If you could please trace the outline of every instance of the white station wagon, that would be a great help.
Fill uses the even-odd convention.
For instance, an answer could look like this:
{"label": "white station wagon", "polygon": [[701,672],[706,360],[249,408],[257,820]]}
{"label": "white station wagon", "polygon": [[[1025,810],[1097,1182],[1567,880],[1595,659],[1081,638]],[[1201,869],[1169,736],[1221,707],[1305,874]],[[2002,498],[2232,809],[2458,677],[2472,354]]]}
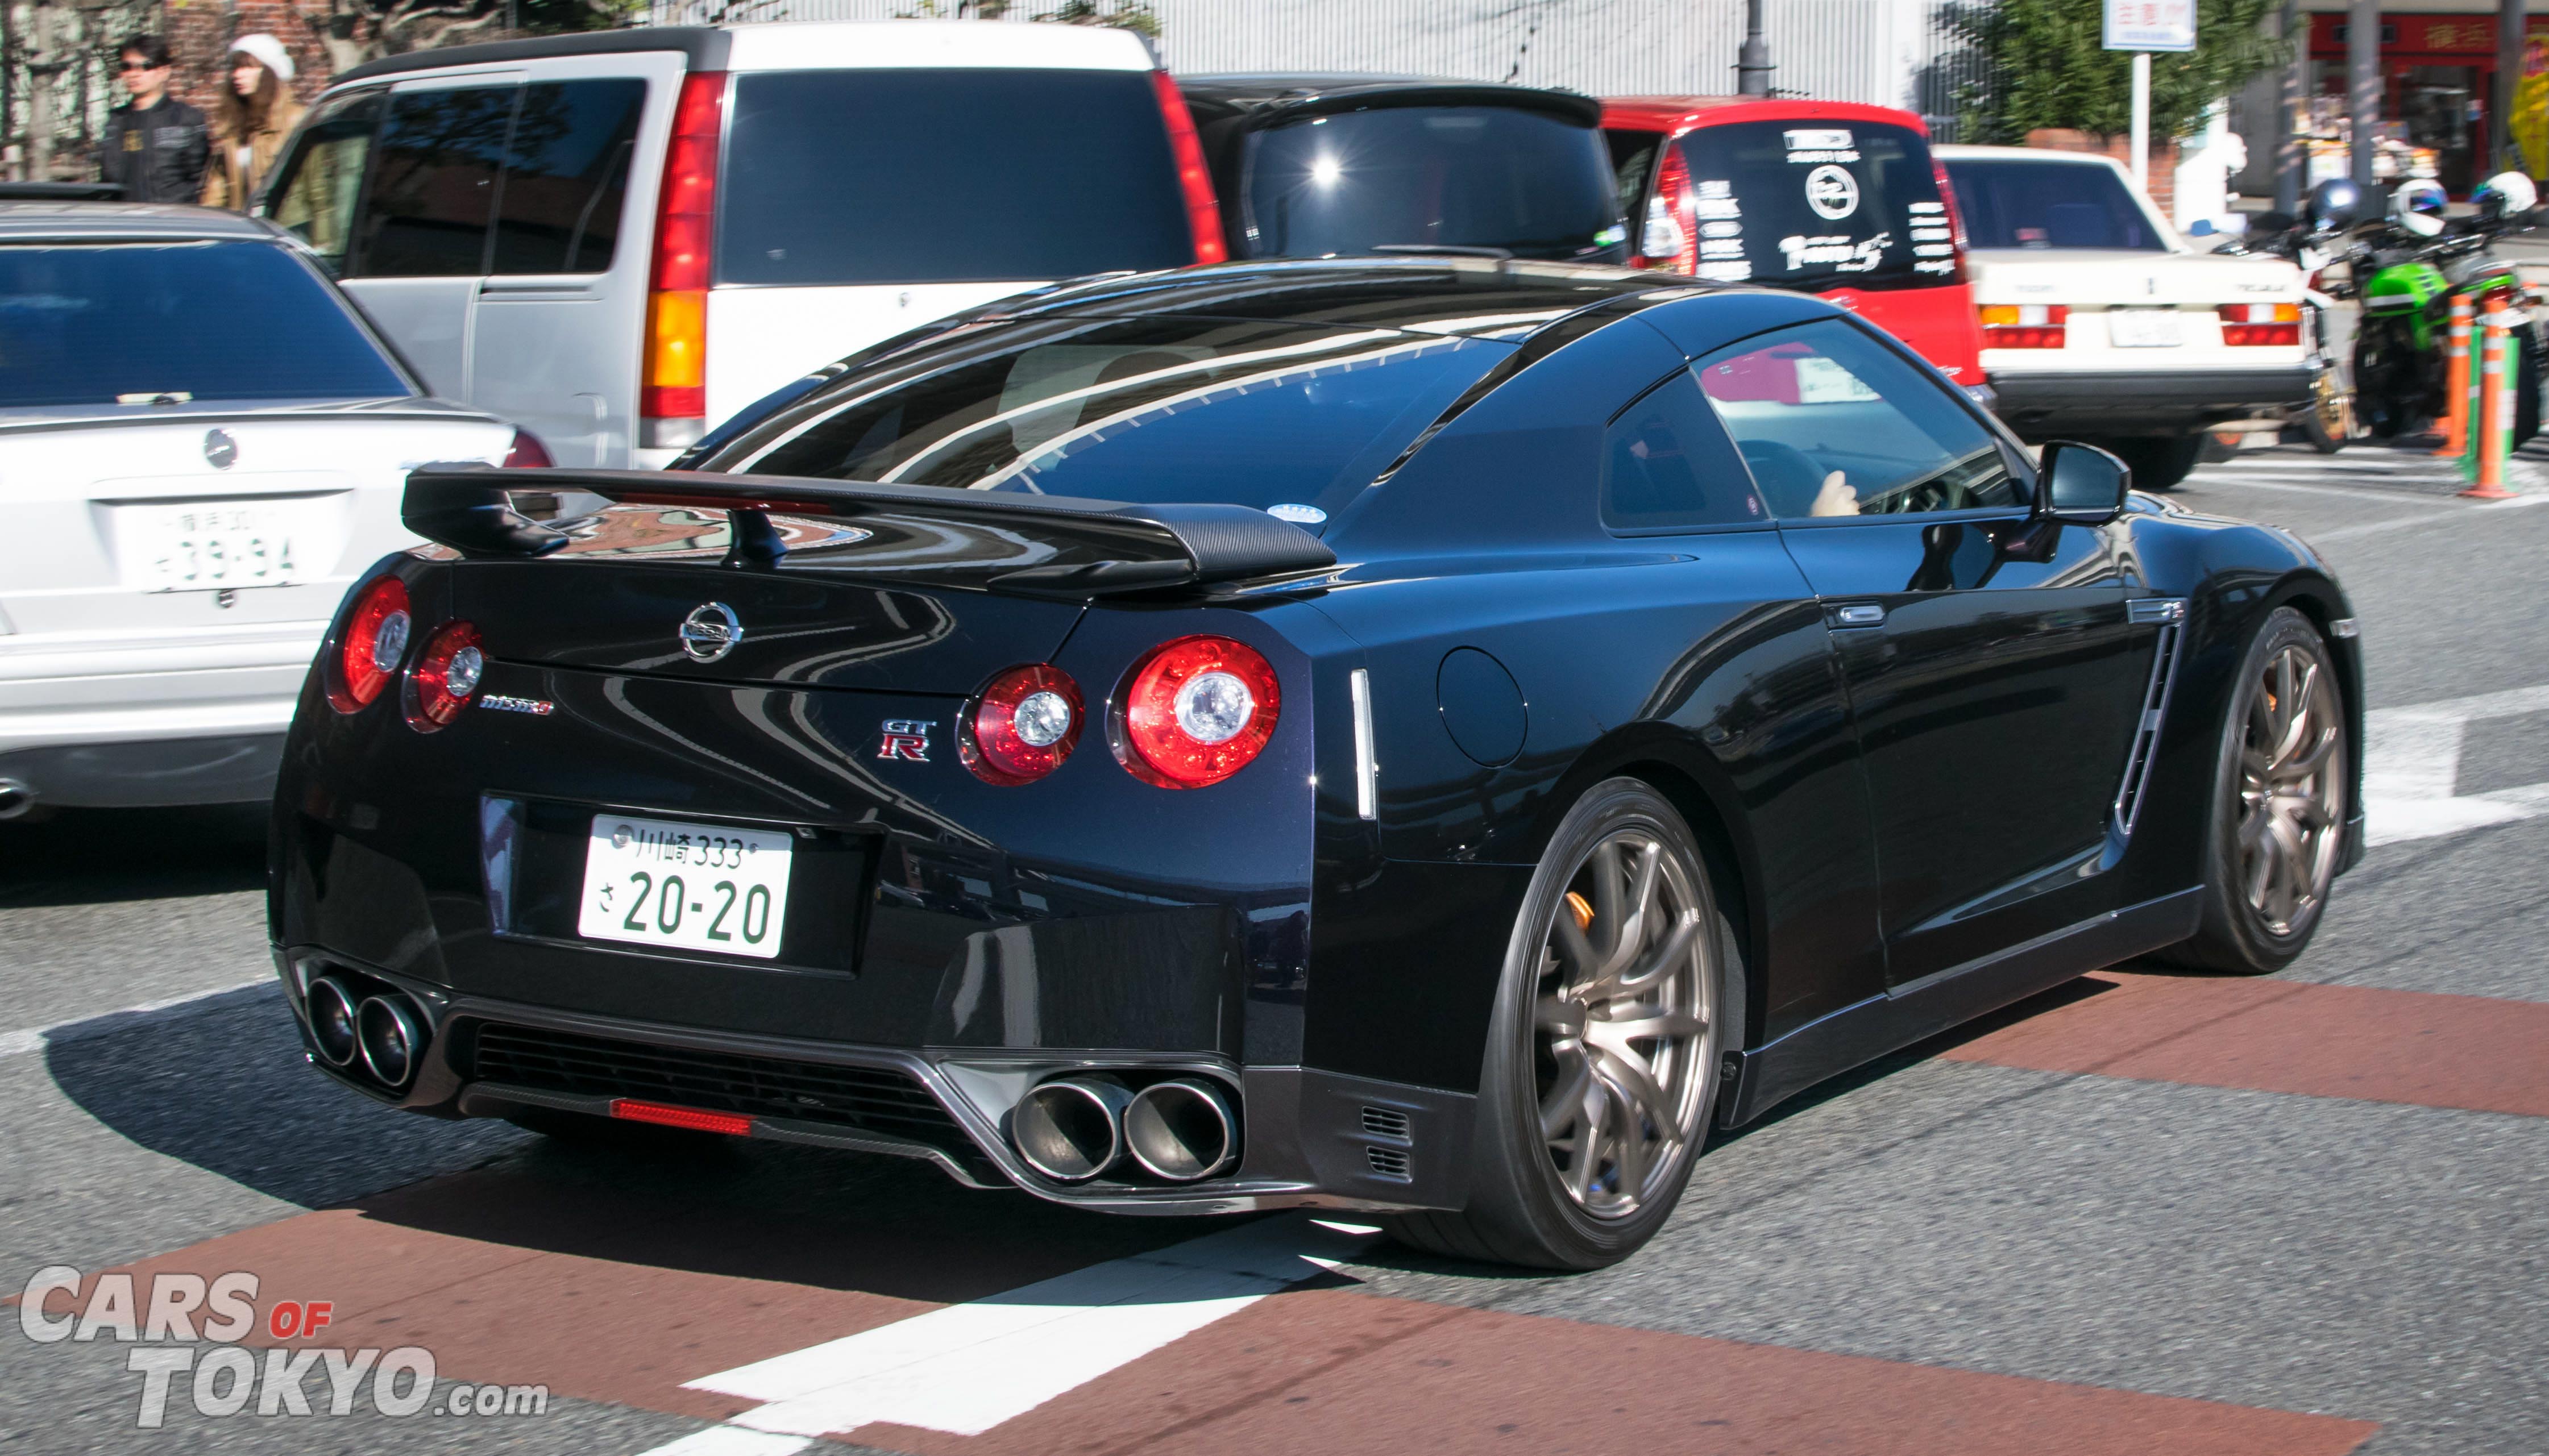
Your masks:
{"label": "white station wagon", "polygon": [[429,460],[547,464],[536,441],[486,414],[431,400],[288,234],[270,225],[204,208],[110,204],[0,204],[0,495],[10,527],[0,538],[0,820],[48,806],[139,806],[254,801],[270,796],[284,731],[314,654],[352,576],[387,552],[416,543],[398,513],[407,469]]}
{"label": "white station wagon", "polygon": [[2312,399],[2313,376],[2301,271],[2283,259],[2199,252],[2167,225],[2120,164],[2104,156],[2013,147],[1939,146],[1934,152],[1947,172],[1970,243],[1967,259],[1983,333],[1982,363],[2004,418],[2027,439],[2080,438],[2116,451],[2132,468],[2135,487],[2162,491],[2179,483],[2196,461],[2203,431],[2252,421],[2269,429]]}

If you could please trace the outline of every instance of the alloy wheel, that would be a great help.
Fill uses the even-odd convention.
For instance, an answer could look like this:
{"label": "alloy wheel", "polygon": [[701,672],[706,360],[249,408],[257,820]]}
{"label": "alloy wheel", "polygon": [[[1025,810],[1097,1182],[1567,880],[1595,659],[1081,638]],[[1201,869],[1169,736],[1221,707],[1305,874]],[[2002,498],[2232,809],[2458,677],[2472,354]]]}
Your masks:
{"label": "alloy wheel", "polygon": [[1541,1138],[1561,1187],[1576,1206],[1597,1219],[1631,1218],[1663,1188],[1704,1134],[1718,1045],[1715,914],[1693,865],[1645,828],[1619,828],[1590,847],[1574,869],[1545,939],[1536,997],[1534,1051]]}
{"label": "alloy wheel", "polygon": [[2249,905],[2272,934],[2286,937],[2308,922],[2330,884],[2340,847],[2344,729],[2320,661],[2300,645],[2285,645],[2267,659],[2249,705],[2240,759],[2240,817],[2236,832],[2240,884]]}

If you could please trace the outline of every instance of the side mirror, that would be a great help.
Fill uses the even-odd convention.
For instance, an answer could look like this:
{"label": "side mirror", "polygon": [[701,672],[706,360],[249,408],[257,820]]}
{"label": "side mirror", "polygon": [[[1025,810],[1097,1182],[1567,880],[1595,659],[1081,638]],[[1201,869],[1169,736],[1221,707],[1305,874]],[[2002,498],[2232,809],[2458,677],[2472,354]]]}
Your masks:
{"label": "side mirror", "polygon": [[2045,444],[2040,455],[2036,517],[2089,526],[2102,525],[2116,518],[2123,510],[2130,484],[2130,470],[2121,459],[2107,451],[2078,441],[2058,440]]}

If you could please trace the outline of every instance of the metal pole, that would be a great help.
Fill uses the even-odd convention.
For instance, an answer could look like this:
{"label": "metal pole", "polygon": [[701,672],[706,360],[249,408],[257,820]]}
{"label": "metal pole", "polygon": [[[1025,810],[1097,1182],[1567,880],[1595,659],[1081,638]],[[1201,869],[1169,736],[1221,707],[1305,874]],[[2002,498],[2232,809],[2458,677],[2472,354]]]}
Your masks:
{"label": "metal pole", "polygon": [[[2491,172],[2515,169],[2510,125],[2516,88],[2519,81],[2526,37],[2526,9],[2524,0],[2499,0],[2496,82],[2493,96],[2488,99]],[[2525,158],[2530,167],[2539,167],[2540,158]]]}
{"label": "metal pole", "polygon": [[1766,97],[1770,94],[1769,76],[1772,69],[1764,33],[1764,0],[1747,0],[1747,34],[1739,52],[1738,75],[1738,93],[1746,96]]}
{"label": "metal pole", "polygon": [[2137,187],[2147,194],[2149,185],[2149,138],[2151,57],[2149,52],[2135,51],[2131,56],[2130,168],[2132,177]]}
{"label": "metal pole", "polygon": [[2275,210],[2291,218],[2299,215],[2305,190],[2308,151],[2300,137],[2300,116],[2305,97],[2308,60],[2307,23],[2297,0],[2284,0],[2278,34],[2293,49],[2292,59],[2283,69],[2277,84],[2278,132],[2274,139]]}
{"label": "metal pole", "polygon": [[2350,173],[2353,181],[2367,190],[2375,186],[2374,134],[2384,109],[2385,93],[2380,63],[2381,0],[2351,0],[2348,15],[2348,110],[2350,130]]}

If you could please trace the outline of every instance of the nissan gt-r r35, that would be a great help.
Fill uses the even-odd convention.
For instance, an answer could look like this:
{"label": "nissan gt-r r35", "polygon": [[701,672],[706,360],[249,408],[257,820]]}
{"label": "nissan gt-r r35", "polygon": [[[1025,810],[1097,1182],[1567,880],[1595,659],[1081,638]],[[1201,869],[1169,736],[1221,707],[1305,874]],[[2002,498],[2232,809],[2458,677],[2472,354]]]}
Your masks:
{"label": "nissan gt-r r35", "polygon": [[[1589,1268],[1631,1253],[1667,1218],[1708,1138],[1851,1065],[2125,956],[2259,972],[2299,954],[2358,842],[2358,658],[2348,603],[2315,555],[2284,533],[2131,497],[2112,456],[2057,444],[2039,462],[1902,345],[1815,298],[1558,264],[1410,260],[1245,264],[1095,281],[1008,301],[862,354],[718,431],[673,473],[419,470],[406,519],[436,546],[390,557],[354,589],[300,704],[275,814],[272,940],[315,1063],[379,1099],[435,1116],[502,1116],[568,1133],[633,1122],[930,1159],[959,1179],[1119,1213],[1355,1208],[1426,1248],[1533,1265]],[[597,515],[539,522],[515,509],[514,489],[612,500]]]}

